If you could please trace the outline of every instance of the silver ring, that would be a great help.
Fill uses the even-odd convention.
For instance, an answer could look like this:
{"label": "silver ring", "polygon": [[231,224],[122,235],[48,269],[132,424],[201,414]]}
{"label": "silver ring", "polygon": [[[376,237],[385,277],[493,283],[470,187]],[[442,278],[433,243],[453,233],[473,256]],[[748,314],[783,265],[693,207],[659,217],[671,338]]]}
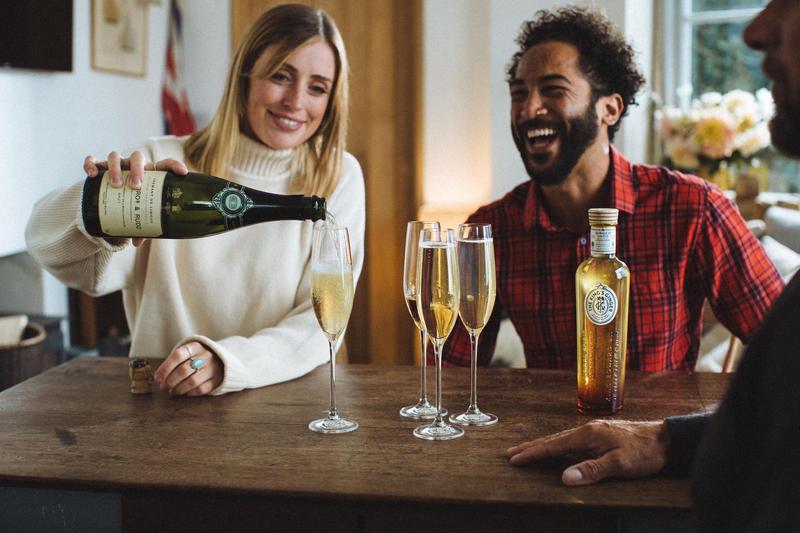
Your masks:
{"label": "silver ring", "polygon": [[188,358],[191,359],[192,359],[193,354],[191,349],[188,344],[182,347],[186,352]]}

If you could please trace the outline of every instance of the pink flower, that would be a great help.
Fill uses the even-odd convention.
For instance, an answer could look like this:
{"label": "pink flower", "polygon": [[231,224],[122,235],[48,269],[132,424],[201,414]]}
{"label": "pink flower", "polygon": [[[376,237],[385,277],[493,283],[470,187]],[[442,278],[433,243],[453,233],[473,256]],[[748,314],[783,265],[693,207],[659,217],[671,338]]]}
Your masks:
{"label": "pink flower", "polygon": [[692,143],[686,140],[676,140],[665,145],[666,152],[673,164],[677,167],[683,169],[694,169],[698,167],[700,163],[697,156],[695,149]]}
{"label": "pink flower", "polygon": [[701,111],[692,140],[699,149],[701,154],[709,158],[718,159],[731,156],[733,150],[737,124],[731,115],[720,108],[712,108]]}

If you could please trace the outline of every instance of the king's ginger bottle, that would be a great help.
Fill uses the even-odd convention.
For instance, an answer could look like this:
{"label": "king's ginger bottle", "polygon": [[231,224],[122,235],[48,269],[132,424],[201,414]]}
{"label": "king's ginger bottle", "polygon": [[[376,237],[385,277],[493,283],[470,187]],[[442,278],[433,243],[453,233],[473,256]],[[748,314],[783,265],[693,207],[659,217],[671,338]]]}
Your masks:
{"label": "king's ginger bottle", "polygon": [[616,227],[618,219],[618,209],[594,208],[589,210],[589,220],[591,228],[591,256],[581,263],[576,272],[577,364],[577,374],[578,410],[582,413],[596,415],[612,414],[622,409],[626,363],[626,352],[630,274],[628,267],[616,255]]}

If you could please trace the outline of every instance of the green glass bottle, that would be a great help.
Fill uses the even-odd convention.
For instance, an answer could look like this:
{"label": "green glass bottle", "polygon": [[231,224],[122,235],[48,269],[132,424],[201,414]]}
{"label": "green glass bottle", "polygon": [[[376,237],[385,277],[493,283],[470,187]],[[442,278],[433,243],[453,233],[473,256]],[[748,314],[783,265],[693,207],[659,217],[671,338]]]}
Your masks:
{"label": "green glass bottle", "polygon": [[182,176],[166,171],[144,171],[142,188],[136,191],[127,185],[129,171],[123,171],[124,187],[111,187],[107,170],[102,176],[86,178],[81,204],[84,225],[89,234],[100,237],[133,237],[177,239],[203,237],[262,222],[282,220],[325,220],[327,215],[325,199],[316,196],[282,195],[260,191],[208,175],[192,172]]}

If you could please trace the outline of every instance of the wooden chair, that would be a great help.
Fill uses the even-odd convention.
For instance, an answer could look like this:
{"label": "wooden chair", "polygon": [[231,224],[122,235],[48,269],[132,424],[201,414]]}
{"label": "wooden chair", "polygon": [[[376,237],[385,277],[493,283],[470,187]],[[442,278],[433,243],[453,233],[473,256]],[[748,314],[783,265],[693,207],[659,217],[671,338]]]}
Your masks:
{"label": "wooden chair", "polygon": [[744,350],[744,346],[742,342],[738,337],[731,335],[722,367],[722,372],[730,373],[735,371],[742,354]]}

